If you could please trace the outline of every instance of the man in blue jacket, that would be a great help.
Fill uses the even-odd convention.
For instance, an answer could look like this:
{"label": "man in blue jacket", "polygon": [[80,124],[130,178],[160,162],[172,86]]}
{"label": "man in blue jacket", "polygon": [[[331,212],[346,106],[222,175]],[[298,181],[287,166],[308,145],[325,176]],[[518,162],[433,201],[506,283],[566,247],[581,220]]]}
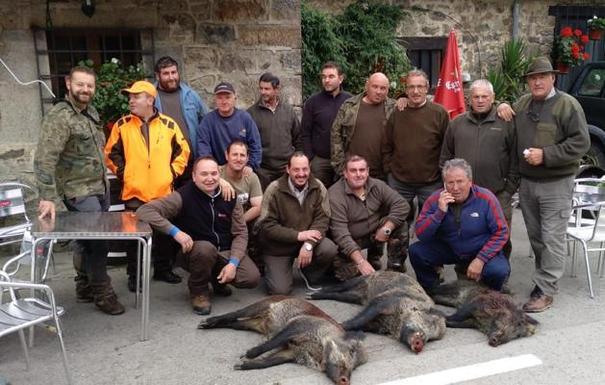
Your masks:
{"label": "man in blue jacket", "polygon": [[507,223],[497,199],[490,191],[472,183],[472,171],[470,166],[464,159],[453,159],[445,162],[442,171],[445,188],[434,192],[426,201],[416,223],[416,234],[419,241],[410,246],[409,255],[419,283],[429,292],[439,283],[436,268],[448,264],[469,265],[465,272],[469,279],[482,282],[494,290],[500,290],[510,273],[510,265],[502,250],[509,237]]}
{"label": "man in blue jacket", "polygon": [[159,95],[155,98],[155,107],[159,112],[169,116],[176,121],[189,145],[191,152],[189,159],[188,165],[183,174],[174,182],[178,187],[191,178],[191,170],[193,162],[197,157],[196,151],[196,140],[197,130],[204,116],[210,111],[197,92],[184,83],[180,81],[180,75],[177,61],[169,56],[163,56],[156,62],[155,67],[156,87]]}
{"label": "man in blue jacket", "polygon": [[221,82],[214,89],[214,96],[216,108],[207,115],[198,129],[196,140],[196,152],[198,157],[205,156],[212,156],[217,160],[219,165],[227,164],[225,152],[230,143],[236,140],[240,140],[248,146],[249,152],[248,169],[243,170],[245,175],[249,175],[251,170],[256,170],[260,167],[262,150],[260,134],[257,126],[249,113],[235,107],[236,99],[235,90],[231,83]]}

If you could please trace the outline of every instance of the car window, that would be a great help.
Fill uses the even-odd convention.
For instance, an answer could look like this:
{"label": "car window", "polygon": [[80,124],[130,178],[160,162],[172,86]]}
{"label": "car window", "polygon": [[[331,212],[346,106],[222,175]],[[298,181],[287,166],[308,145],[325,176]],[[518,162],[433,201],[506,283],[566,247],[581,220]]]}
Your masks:
{"label": "car window", "polygon": [[605,83],[605,69],[600,68],[598,69],[596,68],[591,70],[584,79],[581,85],[578,94],[584,96],[600,96],[602,88]]}

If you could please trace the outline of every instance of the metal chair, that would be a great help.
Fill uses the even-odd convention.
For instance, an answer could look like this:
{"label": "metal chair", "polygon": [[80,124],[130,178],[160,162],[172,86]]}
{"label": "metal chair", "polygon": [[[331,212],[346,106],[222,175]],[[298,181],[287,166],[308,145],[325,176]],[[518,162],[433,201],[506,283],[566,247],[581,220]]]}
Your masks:
{"label": "metal chair", "polygon": [[[0,185],[0,219],[4,221],[4,226],[0,228],[0,246],[4,246],[12,244],[21,243],[21,252],[23,253],[30,250],[31,244],[30,232],[32,223],[27,214],[24,191],[37,196],[36,191],[28,185],[17,182],[2,182]],[[45,251],[37,252],[37,255],[45,257],[43,275],[39,277],[41,282],[45,281],[47,276],[50,264],[51,262],[54,270],[54,260],[52,257],[52,248],[53,244],[52,242],[45,246]],[[19,260],[15,271],[18,270],[20,264],[30,264],[30,260],[24,255]]]}
{"label": "metal chair", "polygon": [[[27,345],[25,339],[24,329],[39,325],[43,325],[49,330],[57,333],[62,354],[63,364],[68,384],[72,384],[71,375],[68,365],[66,352],[59,320],[59,316],[64,313],[64,309],[56,306],[52,289],[46,285],[12,281],[9,275],[0,269],[0,288],[9,292],[9,301],[0,304],[0,337],[13,333],[18,332],[25,357],[27,370],[30,366],[30,362]],[[34,296],[37,292],[41,294],[49,301],[44,301]]]}
{"label": "metal chair", "polygon": [[[568,241],[574,241],[571,264],[571,275],[575,277],[576,253],[576,246],[575,242],[579,242],[582,248],[586,267],[587,278],[590,292],[590,297],[594,299],[594,294],[589,257],[589,252],[599,251],[598,257],[597,268],[599,276],[603,277],[604,264],[605,260],[602,253],[605,249],[605,189],[597,186],[605,181],[592,178],[583,178],[581,179],[576,179],[574,188],[572,206],[572,214],[569,221],[567,231]],[[588,247],[594,243],[596,247]]]}
{"label": "metal chair", "polygon": [[29,186],[16,182],[4,182],[0,184],[0,219],[3,219],[7,224],[0,228],[0,246],[17,243],[21,243],[24,233],[30,229],[32,224],[27,214],[23,191],[25,189],[35,194],[35,190]]}

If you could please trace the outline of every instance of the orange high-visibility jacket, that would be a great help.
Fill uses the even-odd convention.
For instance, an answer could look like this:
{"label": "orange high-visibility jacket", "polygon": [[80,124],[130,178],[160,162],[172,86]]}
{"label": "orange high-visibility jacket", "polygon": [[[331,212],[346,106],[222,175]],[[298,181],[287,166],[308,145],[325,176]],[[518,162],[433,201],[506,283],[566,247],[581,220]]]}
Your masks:
{"label": "orange high-visibility jacket", "polygon": [[190,152],[190,148],[178,125],[172,118],[157,112],[149,121],[149,144],[145,142],[145,138],[141,129],[143,122],[138,116],[130,114],[119,119],[113,126],[111,133],[104,149],[106,166],[123,182],[121,198],[125,201],[134,198],[147,202],[167,195],[173,191],[173,180],[183,173],[187,165]]}

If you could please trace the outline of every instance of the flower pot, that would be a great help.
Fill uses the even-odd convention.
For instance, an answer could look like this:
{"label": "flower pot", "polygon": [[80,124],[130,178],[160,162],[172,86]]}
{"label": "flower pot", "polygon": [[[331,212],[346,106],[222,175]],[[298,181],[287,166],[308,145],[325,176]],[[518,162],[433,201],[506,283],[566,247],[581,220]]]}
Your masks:
{"label": "flower pot", "polygon": [[557,63],[557,70],[562,74],[567,74],[569,71],[569,65],[561,63]]}
{"label": "flower pot", "polygon": [[603,30],[599,29],[590,29],[589,32],[589,36],[590,40],[600,40],[602,35]]}

